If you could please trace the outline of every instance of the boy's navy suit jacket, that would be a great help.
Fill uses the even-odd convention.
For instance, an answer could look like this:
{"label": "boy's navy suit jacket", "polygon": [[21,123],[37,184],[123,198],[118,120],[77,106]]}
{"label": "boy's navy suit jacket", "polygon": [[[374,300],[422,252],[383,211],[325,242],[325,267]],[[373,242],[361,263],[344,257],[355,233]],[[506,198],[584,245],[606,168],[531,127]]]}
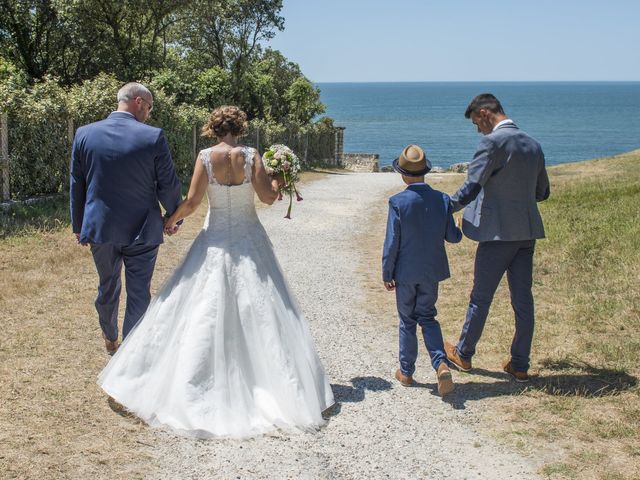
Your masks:
{"label": "boy's navy suit jacket", "polygon": [[448,194],[435,190],[424,183],[410,185],[403,191],[389,198],[389,207],[386,236],[384,244],[382,263],[383,281],[416,284],[442,281],[450,276],[444,241],[456,243],[462,239],[462,233],[455,225],[452,213],[453,209]]}

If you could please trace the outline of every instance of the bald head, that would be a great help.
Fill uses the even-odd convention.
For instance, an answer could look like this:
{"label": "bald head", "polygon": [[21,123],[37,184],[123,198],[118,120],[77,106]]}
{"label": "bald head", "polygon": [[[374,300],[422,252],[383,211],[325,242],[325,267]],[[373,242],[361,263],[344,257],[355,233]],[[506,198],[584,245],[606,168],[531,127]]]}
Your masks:
{"label": "bald head", "polygon": [[150,98],[151,100],[152,95],[148,88],[141,84],[136,82],[129,82],[120,88],[117,94],[117,99],[118,103],[123,102],[127,102],[133,100],[137,97]]}
{"label": "bald head", "polygon": [[149,118],[153,105],[153,96],[147,87],[137,82],[129,82],[120,88],[117,94],[118,107],[118,111],[125,111],[133,114],[138,121],[144,122]]}

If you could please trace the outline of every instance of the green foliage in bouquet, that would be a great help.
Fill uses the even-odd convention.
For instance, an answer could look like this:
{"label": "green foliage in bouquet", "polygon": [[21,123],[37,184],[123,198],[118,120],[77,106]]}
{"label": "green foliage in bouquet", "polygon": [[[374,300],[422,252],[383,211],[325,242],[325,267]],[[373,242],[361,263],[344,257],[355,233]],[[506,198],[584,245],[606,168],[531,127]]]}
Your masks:
{"label": "green foliage in bouquet", "polygon": [[297,201],[303,201],[297,189],[296,184],[299,180],[300,164],[299,159],[289,147],[281,144],[274,144],[264,154],[265,169],[269,175],[282,175],[284,182],[279,191],[279,200],[282,200],[284,194],[289,195],[289,205],[285,218],[291,219],[291,213],[293,197],[295,193]]}

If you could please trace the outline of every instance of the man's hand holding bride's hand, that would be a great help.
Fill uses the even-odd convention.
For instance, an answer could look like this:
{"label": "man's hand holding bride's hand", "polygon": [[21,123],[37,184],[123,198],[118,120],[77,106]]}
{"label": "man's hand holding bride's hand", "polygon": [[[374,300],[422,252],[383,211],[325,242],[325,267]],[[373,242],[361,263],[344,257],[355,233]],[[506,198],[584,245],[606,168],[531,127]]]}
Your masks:
{"label": "man's hand holding bride's hand", "polygon": [[87,246],[88,244],[89,243],[84,243],[80,241],[80,233],[74,233],[75,239],[77,244],[83,246]]}
{"label": "man's hand holding bride's hand", "polygon": [[180,226],[172,222],[170,222],[170,218],[166,218],[164,224],[163,230],[165,235],[171,236],[178,232]]}

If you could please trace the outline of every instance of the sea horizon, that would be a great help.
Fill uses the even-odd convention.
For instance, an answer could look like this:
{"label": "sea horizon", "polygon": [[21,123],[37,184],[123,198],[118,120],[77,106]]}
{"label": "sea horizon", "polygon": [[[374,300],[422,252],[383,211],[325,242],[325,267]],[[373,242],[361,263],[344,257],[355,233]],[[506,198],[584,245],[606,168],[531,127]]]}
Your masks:
{"label": "sea horizon", "polygon": [[374,81],[323,81],[311,82],[315,85],[320,86],[324,84],[387,84],[405,83],[414,84],[429,83],[427,84],[438,83],[446,84],[453,83],[467,84],[488,83],[502,84],[506,83],[521,84],[533,83],[531,84],[544,83],[558,83],[585,84],[593,83],[597,84],[604,83],[640,83],[640,80],[376,80]]}
{"label": "sea horizon", "polygon": [[586,81],[433,81],[317,82],[322,101],[327,107],[324,115],[332,118],[337,126],[345,127],[345,152],[379,154],[381,166],[388,165],[408,143],[415,143],[423,147],[434,165],[446,168],[454,163],[467,162],[472,159],[480,137],[475,128],[463,115],[470,100],[479,93],[492,92],[500,99],[507,115],[521,128],[540,142],[549,165],[573,162],[613,155],[640,148],[640,116],[636,113],[640,101],[640,81]]}

